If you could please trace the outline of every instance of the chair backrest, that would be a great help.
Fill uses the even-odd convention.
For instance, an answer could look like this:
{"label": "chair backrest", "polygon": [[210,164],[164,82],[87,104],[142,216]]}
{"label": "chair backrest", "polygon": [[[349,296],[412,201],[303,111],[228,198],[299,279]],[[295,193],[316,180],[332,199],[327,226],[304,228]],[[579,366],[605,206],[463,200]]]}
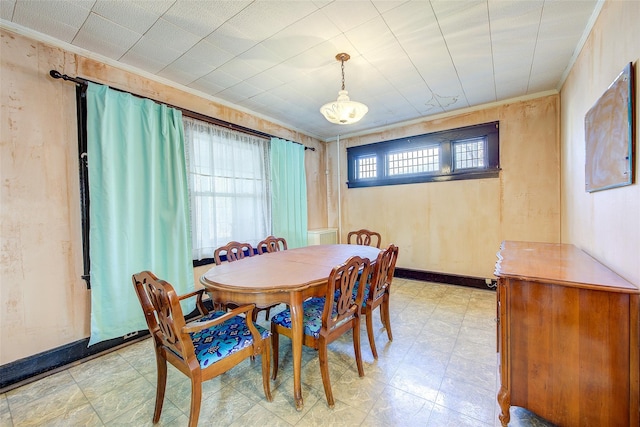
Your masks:
{"label": "chair backrest", "polygon": [[166,347],[178,355],[187,362],[192,359],[196,360],[192,339],[184,339],[181,332],[186,322],[179,302],[179,298],[174,289],[168,282],[159,279],[152,273],[147,271],[132,275],[132,281],[143,310],[148,327],[157,345]]}
{"label": "chair backrest", "polygon": [[279,239],[274,236],[269,236],[263,240],[258,244],[257,248],[258,254],[261,254],[275,252],[282,250],[287,250],[287,244],[285,239],[280,237]]}
{"label": "chair backrest", "polygon": [[377,258],[374,266],[369,289],[369,295],[365,295],[365,298],[374,301],[382,297],[389,290],[393,277],[399,250],[397,246],[390,244],[388,248],[380,252]]}
{"label": "chair backrest", "polygon": [[331,331],[338,328],[339,326],[348,324],[348,320],[353,317],[359,312],[364,296],[364,286],[358,286],[358,292],[354,295],[354,289],[360,276],[364,277],[368,277],[370,269],[370,260],[363,258],[354,255],[340,265],[333,268],[329,276],[324,309],[322,317],[322,328],[327,331]]}
{"label": "chair backrest", "polygon": [[214,252],[214,261],[216,265],[220,265],[223,261],[222,260],[222,255],[226,255],[226,259],[229,263],[237,260],[242,259],[246,256],[250,257],[254,255],[254,251],[252,246],[247,243],[242,243],[235,241],[230,241],[227,245],[217,248]]}
{"label": "chair backrest", "polygon": [[380,249],[381,239],[381,235],[377,232],[364,229],[349,232],[347,236],[347,242],[350,244],[355,244],[369,246],[374,246]]}

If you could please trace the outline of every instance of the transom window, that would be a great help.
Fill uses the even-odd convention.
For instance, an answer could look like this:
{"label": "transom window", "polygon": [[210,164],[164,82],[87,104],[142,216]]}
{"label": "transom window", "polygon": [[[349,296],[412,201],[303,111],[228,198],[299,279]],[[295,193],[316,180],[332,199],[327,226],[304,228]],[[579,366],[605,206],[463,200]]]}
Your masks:
{"label": "transom window", "polygon": [[377,167],[376,160],[376,156],[363,156],[358,159],[358,166],[357,164],[358,172],[358,179],[376,178],[377,174],[376,165]]}
{"label": "transom window", "polygon": [[388,175],[403,175],[437,171],[440,167],[440,155],[438,146],[434,146],[416,150],[405,151],[389,153],[387,156]]}
{"label": "transom window", "polygon": [[454,170],[467,169],[474,169],[483,168],[485,164],[485,155],[486,137],[476,138],[468,140],[453,142],[454,152]]}
{"label": "transom window", "polygon": [[371,144],[347,148],[349,188],[437,181],[488,178],[499,177],[499,122],[489,123]]}

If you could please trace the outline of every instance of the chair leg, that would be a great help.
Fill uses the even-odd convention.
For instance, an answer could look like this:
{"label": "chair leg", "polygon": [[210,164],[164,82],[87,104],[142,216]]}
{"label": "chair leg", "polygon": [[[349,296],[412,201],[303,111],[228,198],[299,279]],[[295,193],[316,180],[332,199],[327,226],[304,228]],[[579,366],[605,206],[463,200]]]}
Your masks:
{"label": "chair leg", "polygon": [[270,354],[271,350],[270,348],[271,344],[271,340],[267,339],[263,344],[262,355],[262,371],[263,387],[266,398],[270,403],[273,399],[271,394],[269,377],[270,375]]}
{"label": "chair leg", "polygon": [[327,349],[327,344],[325,340],[321,340],[318,347],[320,367],[324,390],[329,408],[334,408],[335,404],[332,392],[331,384],[329,374],[328,358]]}
{"label": "chair leg", "polygon": [[360,328],[360,318],[357,316],[354,326],[352,330],[354,347],[354,351],[357,365],[359,376],[362,377],[365,375],[363,367],[362,356],[361,351]]}
{"label": "chair leg", "polygon": [[200,408],[201,407],[202,389],[201,378],[199,374],[192,372],[191,383],[191,402],[188,427],[197,427],[198,423]]}
{"label": "chair leg", "polygon": [[279,335],[275,328],[272,325],[271,332],[272,334],[271,339],[271,343],[273,351],[272,350],[273,358],[273,367],[272,380],[276,380],[278,371],[279,347]]}
{"label": "chair leg", "polygon": [[370,346],[374,359],[378,359],[378,355],[375,343],[372,316],[373,318],[373,314],[371,311],[367,310],[365,317],[366,319],[366,323],[368,339]]}
{"label": "chair leg", "polygon": [[167,376],[167,361],[156,350],[157,372],[157,382],[156,397],[155,408],[153,418],[153,422],[154,424],[158,422],[160,418],[162,410],[166,386]]}
{"label": "chair leg", "polygon": [[384,314],[384,320],[383,322],[385,326],[387,333],[389,341],[393,341],[393,339],[391,327],[391,323],[389,313],[389,300],[388,295],[386,295],[381,306],[381,316],[383,312]]}

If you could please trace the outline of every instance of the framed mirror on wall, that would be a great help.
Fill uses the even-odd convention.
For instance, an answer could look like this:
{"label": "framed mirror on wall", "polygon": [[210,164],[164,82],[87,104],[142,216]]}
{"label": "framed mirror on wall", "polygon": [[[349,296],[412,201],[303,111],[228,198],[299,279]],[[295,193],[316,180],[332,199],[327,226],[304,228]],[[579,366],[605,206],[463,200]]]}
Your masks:
{"label": "framed mirror on wall", "polygon": [[632,184],[634,172],[633,166],[634,142],[633,134],[634,102],[633,65],[629,62],[624,69],[585,115],[585,130],[586,148],[585,171],[585,188],[588,193]]}

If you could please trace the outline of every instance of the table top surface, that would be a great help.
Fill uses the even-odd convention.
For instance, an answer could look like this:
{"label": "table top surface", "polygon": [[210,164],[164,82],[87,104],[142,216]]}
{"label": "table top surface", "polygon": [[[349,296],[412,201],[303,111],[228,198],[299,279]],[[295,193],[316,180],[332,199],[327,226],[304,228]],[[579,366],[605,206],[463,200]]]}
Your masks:
{"label": "table top surface", "polygon": [[540,282],[552,282],[577,287],[605,287],[613,291],[635,293],[640,292],[635,285],[627,281],[574,245],[569,244],[505,241],[501,246],[496,264],[495,275],[499,277],[511,277]]}
{"label": "table top surface", "polygon": [[381,250],[375,247],[346,244],[336,244],[334,245],[315,245],[252,256],[236,261],[215,266],[206,272],[200,280],[205,287],[222,290],[249,292],[276,290],[296,290],[326,282],[332,269],[344,262],[351,256],[360,256],[374,262]]}

